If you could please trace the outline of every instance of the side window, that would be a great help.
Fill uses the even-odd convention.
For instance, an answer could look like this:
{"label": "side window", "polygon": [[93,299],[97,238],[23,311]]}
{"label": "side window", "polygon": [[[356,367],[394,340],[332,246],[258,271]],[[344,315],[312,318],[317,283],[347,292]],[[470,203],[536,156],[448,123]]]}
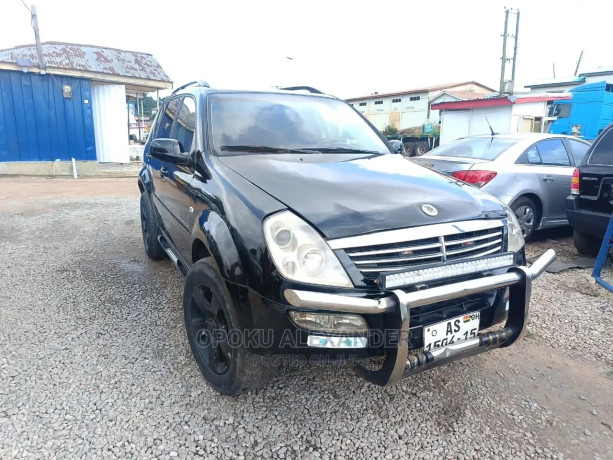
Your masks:
{"label": "side window", "polygon": [[561,139],[548,139],[538,142],[536,145],[542,161],[542,164],[549,165],[570,166],[570,161],[563,143]]}
{"label": "side window", "polygon": [[193,143],[196,124],[196,115],[195,100],[188,96],[184,96],[182,105],[179,110],[178,115],[170,133],[170,137],[177,140],[181,143],[183,152],[191,152]]}
{"label": "side window", "polygon": [[520,156],[516,162],[516,164],[542,164],[541,157],[536,146],[537,145],[533,145]]}
{"label": "side window", "polygon": [[597,165],[613,165],[613,129],[609,129],[603,137],[597,140],[587,162],[588,164]]}
{"label": "side window", "polygon": [[164,105],[160,120],[158,127],[156,138],[170,138],[173,127],[174,121],[181,101],[181,97],[177,97],[171,99]]}
{"label": "side window", "polygon": [[584,158],[590,146],[591,145],[585,143],[570,139],[568,139],[569,144],[571,147],[571,151],[576,165],[580,165]]}

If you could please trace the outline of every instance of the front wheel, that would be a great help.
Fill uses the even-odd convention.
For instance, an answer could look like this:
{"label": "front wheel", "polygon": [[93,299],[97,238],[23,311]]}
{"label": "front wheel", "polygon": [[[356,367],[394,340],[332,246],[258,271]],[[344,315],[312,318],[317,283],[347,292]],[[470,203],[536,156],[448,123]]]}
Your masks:
{"label": "front wheel", "polygon": [[209,259],[201,259],[192,265],[186,277],[183,299],[184,317],[188,340],[195,360],[208,383],[219,392],[228,395],[237,395],[266,384],[276,374],[276,367],[264,363],[261,357],[250,353],[241,341],[245,336],[239,328],[238,314],[218,272]]}
{"label": "front wheel", "polygon": [[519,197],[513,204],[511,208],[515,215],[521,228],[525,240],[528,241],[532,236],[538,225],[538,220],[539,216],[538,209],[533,201],[526,197]]}

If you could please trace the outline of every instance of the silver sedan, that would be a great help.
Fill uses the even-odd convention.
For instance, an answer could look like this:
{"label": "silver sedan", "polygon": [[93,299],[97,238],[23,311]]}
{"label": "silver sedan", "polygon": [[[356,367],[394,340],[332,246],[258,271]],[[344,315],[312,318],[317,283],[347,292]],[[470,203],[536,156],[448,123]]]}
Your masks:
{"label": "silver sedan", "polygon": [[568,136],[532,133],[516,133],[473,136],[458,139],[411,160],[418,164],[425,166],[469,183],[495,196],[514,211],[522,228],[526,239],[530,238],[535,230],[557,226],[568,225],[565,209],[565,198],[569,195],[571,179],[575,167],[579,165],[590,145],[587,141]]}

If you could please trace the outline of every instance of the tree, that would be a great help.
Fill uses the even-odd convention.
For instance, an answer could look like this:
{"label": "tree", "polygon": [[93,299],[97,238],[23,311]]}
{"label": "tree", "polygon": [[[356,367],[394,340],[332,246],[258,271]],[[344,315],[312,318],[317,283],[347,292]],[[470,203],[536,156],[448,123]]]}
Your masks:
{"label": "tree", "polygon": [[387,125],[386,125],[382,132],[382,134],[386,136],[399,134],[398,133],[398,129],[394,126],[389,124]]}
{"label": "tree", "polygon": [[[144,95],[143,100],[142,98],[143,112],[144,116],[146,116],[150,117],[151,115],[151,110],[157,106],[157,101],[153,98],[148,95]],[[161,106],[161,101],[160,104]]]}

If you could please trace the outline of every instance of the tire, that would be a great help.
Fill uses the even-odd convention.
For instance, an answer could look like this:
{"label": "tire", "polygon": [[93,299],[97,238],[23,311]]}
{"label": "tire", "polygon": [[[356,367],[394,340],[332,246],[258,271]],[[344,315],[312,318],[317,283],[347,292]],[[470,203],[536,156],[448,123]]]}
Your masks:
{"label": "tire", "polygon": [[198,260],[192,265],[186,277],[183,298],[184,317],[187,336],[194,358],[207,382],[220,393],[228,395],[237,395],[266,384],[276,375],[277,367],[266,365],[255,355],[242,346],[232,347],[226,339],[228,331],[239,330],[238,314],[219,274],[209,258]]}
{"label": "tire", "polygon": [[574,246],[580,254],[591,256],[597,256],[599,251],[602,244],[602,240],[596,237],[582,233],[581,233],[574,229],[573,234]]}
{"label": "tire", "polygon": [[154,212],[148,196],[146,192],[142,192],[140,199],[140,203],[141,225],[143,241],[145,251],[149,258],[156,260],[163,259],[168,256],[158,241],[158,237],[160,234],[155,218]]}
{"label": "tire", "polygon": [[525,240],[528,241],[533,235],[540,221],[540,217],[539,210],[532,199],[525,197],[520,197],[512,204],[511,208],[515,214],[522,230]]}
{"label": "tire", "polygon": [[415,148],[415,156],[421,156],[428,152],[429,148],[428,144],[424,142],[421,142],[417,144]]}
{"label": "tire", "polygon": [[402,155],[406,157],[413,157],[414,155],[414,147],[413,145],[409,143],[405,143],[404,145],[403,143],[403,148]]}

